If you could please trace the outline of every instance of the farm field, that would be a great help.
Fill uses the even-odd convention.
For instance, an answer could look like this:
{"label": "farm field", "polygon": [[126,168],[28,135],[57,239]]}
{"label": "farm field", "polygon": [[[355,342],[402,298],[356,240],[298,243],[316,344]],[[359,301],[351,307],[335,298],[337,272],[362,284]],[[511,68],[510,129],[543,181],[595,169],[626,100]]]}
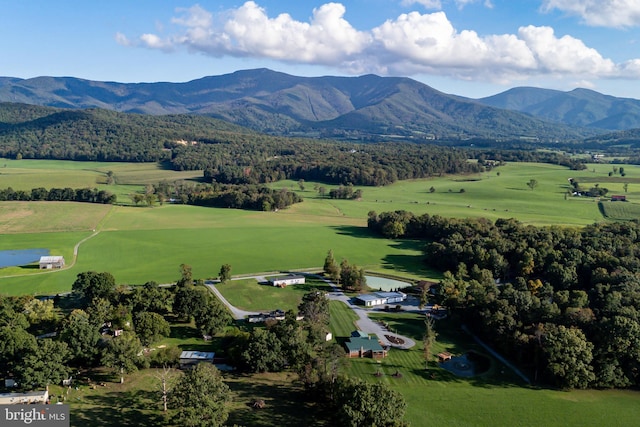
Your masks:
{"label": "farm field", "polygon": [[[635,166],[626,166],[626,177],[608,177],[612,165],[593,164],[585,171],[576,172],[555,165],[512,163],[487,173],[470,176],[453,176],[400,182],[384,187],[364,187],[362,200],[334,200],[320,197],[309,181],[301,192],[296,181],[283,181],[271,185],[277,188],[288,187],[303,194],[304,202],[277,212],[256,212],[177,205],[136,206],[124,205],[110,206],[70,203],[33,202],[4,202],[0,204],[1,249],[44,247],[71,260],[74,245],[91,234],[95,228],[99,233],[81,245],[76,265],[61,271],[34,274],[33,268],[8,268],[0,271],[0,292],[9,294],[62,292],[68,290],[80,271],[110,271],[120,284],[139,284],[152,280],[162,284],[172,282],[178,279],[178,266],[183,263],[192,265],[195,278],[215,277],[222,263],[231,263],[233,275],[270,271],[316,268],[321,265],[328,250],[332,249],[338,261],[343,258],[368,270],[402,275],[408,278],[438,278],[440,273],[424,269],[421,260],[421,246],[419,242],[387,240],[372,236],[366,228],[367,213],[401,209],[418,213],[448,216],[482,216],[491,219],[514,217],[525,223],[579,226],[604,220],[595,199],[572,197],[565,199],[569,178],[597,183],[601,178],[611,194],[626,194],[628,208],[640,205],[640,170]],[[7,167],[0,168],[0,186],[20,188],[93,185],[105,179],[107,171],[113,170],[117,185],[97,184],[111,191],[115,186],[125,195],[142,190],[142,185],[163,180],[198,178],[201,172],[180,173],[163,170],[152,164],[103,163],[32,160],[6,160]],[[532,191],[525,183],[535,178],[539,184]],[[623,186],[626,182],[628,192],[624,193]]]}

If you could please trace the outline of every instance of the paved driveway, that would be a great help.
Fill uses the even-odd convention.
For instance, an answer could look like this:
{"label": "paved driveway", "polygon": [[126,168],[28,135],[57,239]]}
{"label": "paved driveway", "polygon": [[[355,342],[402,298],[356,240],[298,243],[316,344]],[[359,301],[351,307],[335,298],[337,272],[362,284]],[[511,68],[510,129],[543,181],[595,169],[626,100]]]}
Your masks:
{"label": "paved driveway", "polygon": [[[366,309],[361,306],[354,304],[349,297],[345,295],[336,285],[320,276],[314,275],[313,276],[321,279],[333,287],[333,291],[327,294],[329,300],[341,301],[349,306],[357,315],[359,319],[356,321],[356,325],[359,330],[369,334],[375,334],[383,345],[406,349],[415,346],[415,341],[407,337],[388,331],[381,325],[367,316],[372,310]],[[259,314],[259,312],[252,312],[239,309],[229,303],[219,291],[216,286],[217,281],[206,281],[205,284],[229,309],[236,320],[240,320],[245,319],[248,315]],[[387,339],[385,335],[397,337],[403,340],[404,344],[393,344]],[[418,310],[418,306],[414,306],[409,302],[402,303],[404,310]],[[262,277],[255,276],[256,280],[267,280]]]}

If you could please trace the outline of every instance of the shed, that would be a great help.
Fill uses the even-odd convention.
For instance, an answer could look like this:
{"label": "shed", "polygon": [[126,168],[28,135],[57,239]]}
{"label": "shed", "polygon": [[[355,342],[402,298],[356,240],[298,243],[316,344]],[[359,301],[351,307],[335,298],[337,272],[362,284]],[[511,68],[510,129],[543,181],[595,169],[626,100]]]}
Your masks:
{"label": "shed", "polygon": [[626,201],[626,196],[624,195],[612,195],[611,197],[611,201]]}
{"label": "shed", "polygon": [[182,351],[180,355],[179,363],[181,369],[188,369],[200,363],[204,362],[213,363],[215,355],[214,352],[188,351]]}
{"label": "shed", "polygon": [[65,261],[63,256],[41,256],[39,262],[39,269],[59,269],[64,267]]}

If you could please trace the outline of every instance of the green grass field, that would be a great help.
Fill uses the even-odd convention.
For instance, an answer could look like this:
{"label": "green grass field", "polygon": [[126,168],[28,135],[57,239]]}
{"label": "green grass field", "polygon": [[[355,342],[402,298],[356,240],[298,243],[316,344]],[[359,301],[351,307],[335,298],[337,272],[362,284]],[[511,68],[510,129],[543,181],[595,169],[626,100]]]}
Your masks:
{"label": "green grass field", "polygon": [[[640,171],[636,166],[626,166],[626,177],[607,177],[612,165],[589,165],[589,169],[578,172],[554,165],[513,163],[484,174],[469,176],[455,176],[400,182],[385,187],[363,188],[363,200],[334,200],[319,197],[312,183],[305,183],[304,202],[278,212],[255,212],[174,205],[143,207],[40,202],[36,203],[0,202],[0,250],[34,247],[46,248],[71,260],[74,245],[97,229],[100,233],[81,245],[76,265],[62,271],[38,274],[31,268],[9,268],[0,270],[0,292],[10,294],[59,292],[68,290],[79,272],[90,270],[111,272],[121,284],[139,284],[151,280],[161,283],[173,282],[179,277],[178,266],[183,263],[191,265],[196,278],[214,277],[223,263],[231,263],[234,275],[260,272],[321,267],[327,251],[331,248],[339,261],[343,258],[368,270],[401,275],[411,279],[438,278],[439,272],[427,270],[421,263],[421,242],[379,239],[366,230],[366,218],[369,211],[404,210],[448,216],[484,216],[494,220],[501,217],[515,217],[526,223],[578,226],[605,220],[595,199],[565,197],[569,178],[597,181],[603,179],[612,193],[627,194],[627,206],[633,206],[640,197]],[[153,181],[196,178],[201,172],[179,173],[163,170],[154,165],[114,164],[83,162],[8,160],[4,168],[0,167],[0,184],[17,188],[91,185],[105,178],[106,171],[113,170],[119,184],[122,194],[128,194]],[[284,181],[272,185],[300,191],[296,182]],[[539,184],[533,191],[526,186],[529,179],[536,179]],[[623,186],[626,181],[629,192],[624,193]],[[22,176],[30,176],[25,185]]]}
{"label": "green grass field", "polygon": [[280,288],[265,284],[261,284],[255,279],[245,279],[229,281],[223,284],[217,285],[217,288],[230,303],[240,309],[251,311],[270,311],[275,309],[288,310],[296,310],[301,301],[304,294],[315,290],[321,290],[328,291],[332,288],[321,280],[312,278],[307,278],[305,284],[290,285],[284,288]]}
{"label": "green grass field", "polygon": [[[391,349],[388,357],[379,362],[371,359],[349,359],[345,367],[347,373],[374,382],[382,382],[399,391],[407,402],[406,419],[414,426],[485,426],[489,427],[504,426],[621,426],[636,425],[640,412],[640,396],[637,391],[611,390],[604,391],[588,390],[561,391],[528,386],[496,360],[492,359],[492,368],[485,374],[469,379],[459,378],[438,366],[433,356],[426,372],[421,340],[424,327],[422,315],[410,313],[381,314],[371,315],[388,323],[392,330],[416,340],[416,346],[408,350]],[[486,354],[469,336],[445,320],[436,322],[438,337],[431,354],[448,351],[454,354],[461,354],[471,350]],[[354,328],[355,314],[344,303],[332,301],[330,305],[331,315],[331,329],[338,342],[343,342]],[[393,376],[398,371],[402,377]]]}
{"label": "green grass field", "polygon": [[[94,229],[100,232],[80,246],[76,265],[60,271],[42,273],[32,266],[0,269],[0,294],[43,294],[69,290],[78,273],[90,270],[112,272],[119,284],[139,284],[152,280],[165,284],[179,279],[179,264],[191,264],[195,278],[216,277],[222,264],[230,263],[234,275],[321,267],[328,250],[332,249],[337,260],[345,259],[366,269],[414,279],[439,277],[440,273],[423,268],[420,242],[382,239],[366,231],[367,212],[400,210],[456,217],[516,218],[527,224],[579,226],[605,220],[595,199],[565,197],[570,178],[607,187],[610,194],[625,194],[629,201],[619,209],[635,208],[640,199],[640,169],[631,165],[625,167],[626,177],[608,177],[612,165],[590,164],[587,170],[578,172],[552,165],[512,163],[488,173],[471,176],[453,176],[403,182],[379,188],[363,188],[363,199],[356,201],[321,199],[310,182],[305,183],[304,202],[278,212],[255,212],[174,205],[147,207],[94,205],[71,203],[0,203],[0,249],[46,248],[72,262],[74,245],[93,234]],[[487,374],[470,380],[457,378],[432,363],[427,373],[421,348],[422,319],[413,313],[377,314],[393,329],[419,341],[412,350],[393,350],[381,364],[367,359],[348,361],[344,371],[371,381],[383,381],[401,392],[408,402],[407,419],[414,425],[496,426],[583,425],[627,426],[636,424],[640,416],[639,393],[627,391],[558,391],[528,387],[496,362]],[[126,205],[129,194],[162,179],[199,179],[201,172],[177,173],[149,165],[20,160],[0,161],[0,187],[17,189],[94,186],[116,192]],[[81,388],[71,392],[73,425],[155,425],[162,420],[157,397],[158,381],[151,370],[129,376],[125,385],[112,384],[100,389]],[[236,398],[230,421],[243,425],[311,425],[315,408],[304,406],[301,391],[292,381],[291,374],[227,377]],[[231,301],[246,309],[294,308],[305,289],[262,287],[248,280],[224,285],[223,291]],[[455,354],[478,348],[465,333],[442,322],[434,353],[445,350]],[[331,329],[339,343],[355,328],[355,314],[343,304],[331,302]],[[178,325],[162,344],[196,348],[205,345],[189,325]],[[258,415],[247,405],[254,398],[265,398],[269,407]],[[272,184],[275,188],[287,187],[300,192],[297,182],[285,181]],[[114,171],[116,185],[103,184],[108,170]],[[606,214],[615,218],[630,217],[634,213],[622,212]],[[532,178],[539,182],[533,191],[525,184]],[[382,377],[372,375],[380,369]],[[391,376],[399,370],[401,378]]]}

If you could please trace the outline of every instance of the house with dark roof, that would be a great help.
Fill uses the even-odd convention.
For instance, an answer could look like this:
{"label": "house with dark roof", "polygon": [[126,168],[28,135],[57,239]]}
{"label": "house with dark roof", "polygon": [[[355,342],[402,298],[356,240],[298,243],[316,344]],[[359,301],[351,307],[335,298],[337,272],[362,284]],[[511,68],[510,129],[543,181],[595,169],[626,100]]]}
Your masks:
{"label": "house with dark roof", "polygon": [[376,359],[387,357],[387,352],[381,345],[375,337],[368,336],[364,337],[360,336],[353,336],[353,333],[352,336],[345,344],[347,351],[347,356],[351,358],[356,357],[362,358],[365,357],[370,357]]}

